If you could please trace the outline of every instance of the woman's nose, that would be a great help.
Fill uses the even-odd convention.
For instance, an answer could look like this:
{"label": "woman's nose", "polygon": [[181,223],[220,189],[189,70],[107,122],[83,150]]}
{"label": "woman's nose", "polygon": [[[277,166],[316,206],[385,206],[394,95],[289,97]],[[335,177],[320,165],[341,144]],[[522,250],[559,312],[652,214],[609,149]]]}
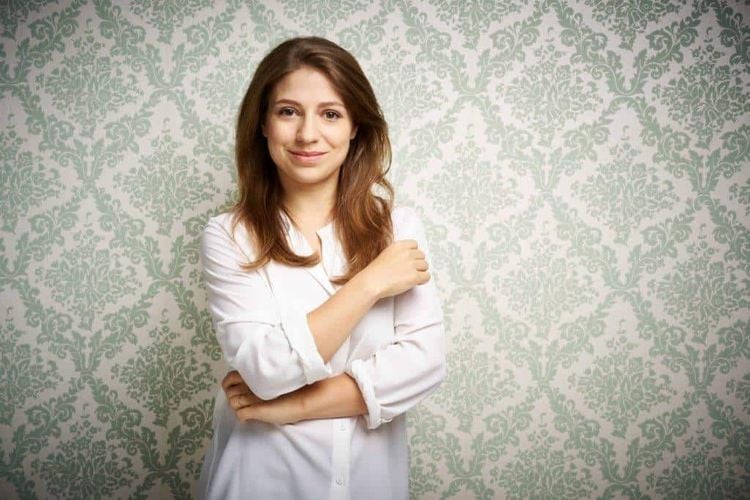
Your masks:
{"label": "woman's nose", "polygon": [[307,115],[302,119],[299,127],[297,133],[297,140],[301,142],[309,142],[317,140],[318,136],[317,124],[314,116]]}

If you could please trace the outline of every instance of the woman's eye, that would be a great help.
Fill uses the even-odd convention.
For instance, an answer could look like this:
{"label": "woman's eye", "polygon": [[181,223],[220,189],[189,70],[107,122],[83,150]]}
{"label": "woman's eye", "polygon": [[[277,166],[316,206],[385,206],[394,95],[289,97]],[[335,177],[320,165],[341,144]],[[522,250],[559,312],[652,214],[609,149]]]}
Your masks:
{"label": "woman's eye", "polygon": [[294,114],[294,109],[290,108],[281,108],[278,113],[283,116],[290,116]]}
{"label": "woman's eye", "polygon": [[332,111],[326,111],[325,114],[326,118],[334,120],[340,118],[341,118],[341,116],[338,112]]}

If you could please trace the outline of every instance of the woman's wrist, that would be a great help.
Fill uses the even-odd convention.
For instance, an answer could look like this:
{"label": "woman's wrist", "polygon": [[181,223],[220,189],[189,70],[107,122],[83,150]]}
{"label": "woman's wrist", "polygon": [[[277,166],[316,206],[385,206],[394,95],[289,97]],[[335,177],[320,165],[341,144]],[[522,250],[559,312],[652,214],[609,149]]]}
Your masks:
{"label": "woman's wrist", "polygon": [[349,283],[356,287],[361,293],[369,297],[373,303],[381,299],[381,292],[374,282],[369,277],[365,270],[361,271],[352,278]]}

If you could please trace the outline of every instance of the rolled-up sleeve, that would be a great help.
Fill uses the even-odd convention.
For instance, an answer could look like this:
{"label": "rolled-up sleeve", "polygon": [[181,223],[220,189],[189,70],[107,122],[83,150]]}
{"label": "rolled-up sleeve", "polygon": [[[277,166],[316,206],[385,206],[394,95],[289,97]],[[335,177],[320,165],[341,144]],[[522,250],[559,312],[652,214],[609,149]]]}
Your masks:
{"label": "rolled-up sleeve", "polygon": [[225,359],[231,367],[237,370],[250,389],[261,399],[268,400],[330,376],[332,372],[330,363],[325,363],[317,349],[307,321],[307,313],[301,308],[282,306],[276,302],[268,285],[259,270],[243,271],[239,265],[247,260],[225,226],[214,217],[209,219],[201,238],[201,262],[207,295],[207,303],[217,337]]}
{"label": "rolled-up sleeve", "polygon": [[[413,407],[439,388],[446,375],[444,328],[442,308],[437,287],[432,276],[429,281],[394,297],[394,341],[367,358],[352,360],[345,370],[357,383],[367,407],[367,413],[363,415],[368,429],[374,429]],[[415,239],[430,265],[428,247],[423,226],[417,214],[411,208],[401,207],[403,220],[396,239]]]}

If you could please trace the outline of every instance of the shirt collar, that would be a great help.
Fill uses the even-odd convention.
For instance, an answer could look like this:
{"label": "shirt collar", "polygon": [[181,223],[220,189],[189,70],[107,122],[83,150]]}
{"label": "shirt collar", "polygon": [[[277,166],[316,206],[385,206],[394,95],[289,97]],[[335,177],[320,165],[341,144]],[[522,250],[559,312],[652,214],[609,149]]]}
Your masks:
{"label": "shirt collar", "polygon": [[[323,257],[321,263],[307,269],[330,293],[334,293],[335,289],[329,281],[329,277],[343,275],[346,269],[342,246],[336,237],[334,227],[334,221],[330,221],[316,231],[321,240]],[[313,253],[312,249],[304,236],[285,212],[280,208],[280,213],[290,248],[298,255],[307,256]]]}
{"label": "shirt collar", "polygon": [[[308,255],[312,254],[312,250],[304,236],[291,219],[281,208],[279,211],[284,225],[284,229],[288,240],[291,246],[298,255]],[[334,239],[334,223],[333,220],[315,231],[324,243],[332,241]]]}

